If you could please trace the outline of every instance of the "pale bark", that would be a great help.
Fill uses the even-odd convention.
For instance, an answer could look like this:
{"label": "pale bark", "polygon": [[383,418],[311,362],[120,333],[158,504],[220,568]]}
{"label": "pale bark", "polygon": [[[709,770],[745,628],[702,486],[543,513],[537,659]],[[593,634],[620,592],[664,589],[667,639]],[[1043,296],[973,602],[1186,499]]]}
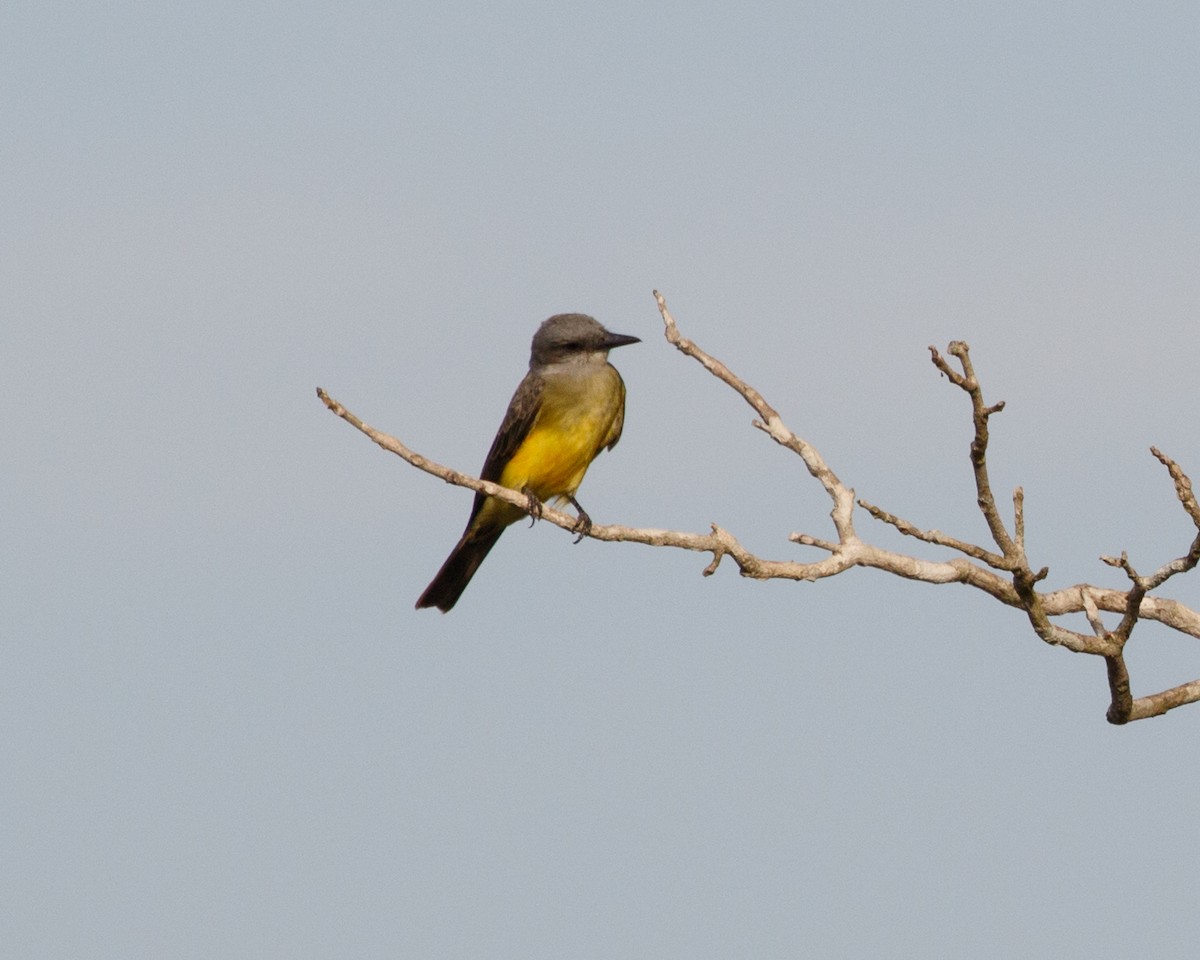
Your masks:
{"label": "pale bark", "polygon": [[[1117,724],[1157,716],[1182,705],[1200,701],[1200,679],[1134,699],[1123,652],[1139,620],[1154,620],[1177,632],[1200,638],[1200,614],[1176,601],[1149,595],[1175,575],[1192,570],[1200,560],[1200,510],[1189,478],[1176,463],[1156,448],[1150,451],[1168,469],[1177,497],[1196,532],[1186,553],[1145,576],[1139,574],[1126,556],[1099,558],[1124,572],[1131,586],[1124,591],[1083,583],[1053,591],[1039,592],[1038,585],[1047,575],[1047,568],[1033,569],[1026,554],[1023,491],[1014,490],[1011,522],[1002,517],[991,488],[987,460],[990,418],[1004,409],[1004,402],[987,405],[965,342],[953,341],[946,350],[958,368],[930,346],[933,365],[970,399],[974,434],[970,449],[976,501],[989,530],[991,545],[977,545],[934,530],[925,530],[880,507],[855,498],[813,446],[792,432],[759,392],[679,332],[662,296],[655,291],[667,341],[698,363],[742,397],[757,414],[752,424],[798,457],[830,498],[834,540],[794,532],[788,539],[827,554],[814,562],[766,559],[749,552],[734,535],[713,523],[708,533],[593,524],[585,534],[592,539],[676,548],[712,554],[703,575],[711,575],[727,556],[747,578],[817,581],[855,567],[867,567],[930,584],[963,583],[1023,612],[1035,634],[1046,643],[1106,659],[1109,690],[1108,721]],[[492,496],[528,510],[528,493],[501,487],[436,463],[408,448],[394,437],[370,427],[320,388],[316,392],[328,408],[383,447],[416,467],[447,482]],[[875,546],[859,538],[854,525],[855,506],[904,535],[951,552],[944,560],[927,560]],[[577,517],[546,506],[540,512],[545,521],[577,533]],[[1071,631],[1053,620],[1074,613],[1085,613],[1092,632]],[[1108,629],[1100,613],[1120,614],[1118,626]]]}

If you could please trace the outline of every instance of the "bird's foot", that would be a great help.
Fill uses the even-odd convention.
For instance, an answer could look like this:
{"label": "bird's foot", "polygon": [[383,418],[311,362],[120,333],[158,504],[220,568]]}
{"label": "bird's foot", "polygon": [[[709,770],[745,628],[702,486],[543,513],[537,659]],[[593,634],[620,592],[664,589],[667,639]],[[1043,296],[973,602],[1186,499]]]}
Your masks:
{"label": "bird's foot", "polygon": [[543,503],[527,485],[522,490],[527,499],[526,509],[531,518],[531,526],[543,517]]}
{"label": "bird's foot", "polygon": [[578,534],[574,542],[576,545],[586,536],[590,533],[592,526],[592,522],[591,518],[575,498],[572,496],[567,498],[575,508],[578,514],[578,518],[571,531]]}

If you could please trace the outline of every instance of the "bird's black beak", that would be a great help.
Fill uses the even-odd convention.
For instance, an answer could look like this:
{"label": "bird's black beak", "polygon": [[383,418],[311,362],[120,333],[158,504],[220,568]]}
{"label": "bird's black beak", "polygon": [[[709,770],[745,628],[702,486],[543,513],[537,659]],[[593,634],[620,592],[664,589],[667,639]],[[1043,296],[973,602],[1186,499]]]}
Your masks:
{"label": "bird's black beak", "polygon": [[611,349],[622,346],[641,342],[639,337],[608,332],[606,330],[606,336],[603,345],[603,349]]}

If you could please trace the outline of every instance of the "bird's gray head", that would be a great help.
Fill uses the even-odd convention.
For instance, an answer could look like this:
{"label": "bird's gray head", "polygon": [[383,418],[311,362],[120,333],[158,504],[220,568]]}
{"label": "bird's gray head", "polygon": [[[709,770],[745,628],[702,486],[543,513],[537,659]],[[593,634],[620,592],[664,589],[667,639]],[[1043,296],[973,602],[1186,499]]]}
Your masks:
{"label": "bird's gray head", "polygon": [[530,366],[533,367],[575,359],[584,360],[594,357],[602,361],[610,349],[641,341],[637,337],[611,333],[592,317],[582,314],[572,313],[552,316],[542,323],[532,340]]}

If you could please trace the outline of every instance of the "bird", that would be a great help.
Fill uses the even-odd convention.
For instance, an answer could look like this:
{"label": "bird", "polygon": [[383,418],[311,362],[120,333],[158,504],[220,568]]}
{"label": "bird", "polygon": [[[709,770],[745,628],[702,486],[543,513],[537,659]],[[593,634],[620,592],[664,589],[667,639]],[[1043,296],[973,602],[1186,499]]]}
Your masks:
{"label": "bird", "polygon": [[591,526],[591,519],[574,497],[590,464],[602,450],[614,448],[623,431],[626,389],[622,377],[608,361],[609,350],[641,341],[638,337],[610,332],[591,316],[578,313],[552,315],[539,326],[531,341],[529,369],[515,391],[482,467],[481,478],[528,494],[527,510],[477,492],[462,536],[415,605],[417,609],[435,607],[444,613],[452,609],[505,528],[528,514],[538,518],[543,502],[570,502],[579,514],[575,530],[582,536]]}

